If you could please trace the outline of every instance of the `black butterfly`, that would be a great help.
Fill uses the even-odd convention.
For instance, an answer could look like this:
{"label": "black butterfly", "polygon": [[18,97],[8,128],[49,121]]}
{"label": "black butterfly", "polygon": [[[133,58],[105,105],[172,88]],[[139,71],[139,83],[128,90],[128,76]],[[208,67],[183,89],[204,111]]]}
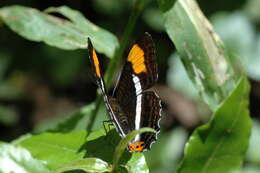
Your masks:
{"label": "black butterfly", "polygon": [[144,127],[149,127],[155,129],[157,133],[147,132],[137,135],[128,145],[128,151],[133,152],[141,152],[150,149],[152,143],[156,141],[158,132],[160,131],[159,121],[161,117],[161,101],[155,92],[146,90],[150,88],[157,82],[158,77],[158,73],[155,52],[155,47],[151,36],[147,33],[145,33],[142,38],[137,41],[132,47],[129,53],[118,81],[112,96],[108,96],[106,90],[100,65],[100,62],[95,50],[93,47],[90,39],[88,39],[88,48],[91,65],[97,81],[98,86],[101,88],[110,118],[115,126],[117,131],[121,137],[124,137],[133,130],[137,130]]}

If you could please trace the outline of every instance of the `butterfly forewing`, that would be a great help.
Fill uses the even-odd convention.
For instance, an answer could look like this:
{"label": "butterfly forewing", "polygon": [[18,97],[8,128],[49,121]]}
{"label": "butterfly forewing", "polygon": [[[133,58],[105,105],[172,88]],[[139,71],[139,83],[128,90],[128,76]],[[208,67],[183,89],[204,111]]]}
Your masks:
{"label": "butterfly forewing", "polygon": [[94,49],[90,39],[88,37],[88,51],[89,57],[91,64],[91,68],[95,76],[96,80],[96,81],[98,85],[101,89],[104,95],[106,94],[104,81],[103,78],[103,74],[101,68],[99,59],[96,53],[95,49]]}

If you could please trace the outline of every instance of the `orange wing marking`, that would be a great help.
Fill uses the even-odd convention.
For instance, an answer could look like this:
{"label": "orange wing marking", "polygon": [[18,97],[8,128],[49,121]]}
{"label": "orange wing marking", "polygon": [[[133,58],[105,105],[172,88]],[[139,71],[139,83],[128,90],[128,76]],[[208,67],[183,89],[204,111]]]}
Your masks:
{"label": "orange wing marking", "polygon": [[145,62],[144,55],[144,51],[136,44],[134,44],[131,50],[130,51],[130,52],[127,59],[130,63],[131,61],[132,67],[133,69],[136,74],[139,74],[143,72],[147,72],[146,66],[144,62]]}
{"label": "orange wing marking", "polygon": [[140,141],[142,142],[137,142],[128,144],[128,148],[130,152],[142,152],[144,149],[144,142]]}
{"label": "orange wing marking", "polygon": [[97,55],[94,49],[93,48],[92,52],[94,64],[97,77],[100,78],[101,76],[100,70],[99,59],[98,61]]}

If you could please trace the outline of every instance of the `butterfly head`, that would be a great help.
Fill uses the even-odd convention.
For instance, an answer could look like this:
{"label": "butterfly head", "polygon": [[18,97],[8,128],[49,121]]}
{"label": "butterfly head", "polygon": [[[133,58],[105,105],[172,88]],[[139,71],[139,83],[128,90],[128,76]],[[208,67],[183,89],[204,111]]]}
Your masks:
{"label": "butterfly head", "polygon": [[130,143],[128,144],[128,148],[129,152],[143,152],[144,151],[144,147],[145,145],[143,141],[137,141],[139,142]]}

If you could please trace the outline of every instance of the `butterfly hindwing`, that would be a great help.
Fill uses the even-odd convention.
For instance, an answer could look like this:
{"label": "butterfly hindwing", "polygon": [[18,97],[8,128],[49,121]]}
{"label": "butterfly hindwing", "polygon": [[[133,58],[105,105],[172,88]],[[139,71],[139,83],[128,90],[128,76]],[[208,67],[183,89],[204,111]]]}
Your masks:
{"label": "butterfly hindwing", "polygon": [[160,129],[159,122],[159,121],[161,117],[161,101],[157,95],[152,91],[147,91],[143,93],[142,94],[142,104],[141,109],[142,107],[141,113],[140,128],[144,127],[148,127],[152,128],[157,132],[156,134],[154,133],[148,132],[141,134],[140,141],[145,141],[145,149],[150,149],[151,144],[157,139],[157,136],[156,136]]}
{"label": "butterfly hindwing", "polygon": [[151,132],[147,132],[140,134],[136,135],[129,145],[129,148],[130,152],[142,151],[149,150],[151,146],[151,144],[157,140],[157,133],[158,133],[160,129],[159,122],[161,118],[161,101],[157,95],[152,91],[145,91],[137,96],[135,110],[132,122],[134,127],[135,128],[131,130],[147,127],[153,128],[156,132],[156,133]]}

